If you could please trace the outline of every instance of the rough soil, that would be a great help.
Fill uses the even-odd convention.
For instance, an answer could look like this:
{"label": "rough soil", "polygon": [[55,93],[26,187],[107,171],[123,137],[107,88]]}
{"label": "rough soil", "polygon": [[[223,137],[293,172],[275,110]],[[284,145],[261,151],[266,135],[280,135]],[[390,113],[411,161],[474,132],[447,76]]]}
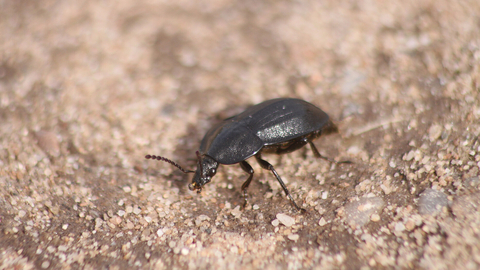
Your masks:
{"label": "rough soil", "polygon": [[[0,269],[387,269],[480,269],[480,249],[480,1],[417,0],[395,1],[154,1],[102,1],[0,0]],[[240,187],[247,176],[238,165],[220,167],[219,172],[199,195],[186,188],[192,177],[167,164],[143,159],[146,154],[163,155],[193,169],[200,140],[211,125],[252,105],[275,97],[299,97],[320,106],[339,125],[340,133],[319,138],[315,143],[322,154],[337,160],[351,160],[356,164],[336,166],[314,158],[309,148],[283,156],[265,155],[283,177],[295,200],[308,210],[306,215],[297,211],[287,199],[272,174],[250,160],[256,173],[249,189],[249,203],[244,210]]]}

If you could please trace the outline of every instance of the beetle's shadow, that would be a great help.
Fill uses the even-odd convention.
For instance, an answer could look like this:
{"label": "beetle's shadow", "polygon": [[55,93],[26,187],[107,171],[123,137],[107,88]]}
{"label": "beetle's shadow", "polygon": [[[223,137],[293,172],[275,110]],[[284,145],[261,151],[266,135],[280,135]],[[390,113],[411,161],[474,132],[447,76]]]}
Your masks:
{"label": "beetle's shadow", "polygon": [[[178,161],[179,164],[185,169],[195,171],[196,169],[196,163],[197,161],[195,153],[200,145],[202,131],[195,125],[189,123],[187,126],[187,133],[178,139],[173,153],[172,160]],[[168,179],[172,181],[172,185],[178,188],[181,194],[186,194],[188,189],[187,187],[193,176],[193,173],[183,173],[179,170],[175,168],[172,173],[172,174],[168,176]]]}

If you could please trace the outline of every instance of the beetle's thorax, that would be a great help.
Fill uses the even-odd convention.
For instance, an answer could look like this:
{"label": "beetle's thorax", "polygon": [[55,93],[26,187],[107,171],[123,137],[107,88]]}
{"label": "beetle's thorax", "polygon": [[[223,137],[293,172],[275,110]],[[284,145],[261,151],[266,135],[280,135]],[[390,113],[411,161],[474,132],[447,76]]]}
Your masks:
{"label": "beetle's thorax", "polygon": [[219,163],[208,155],[199,155],[197,165],[197,169],[190,185],[189,186],[189,190],[198,190],[199,193],[203,186],[211,181],[211,179],[216,173]]}

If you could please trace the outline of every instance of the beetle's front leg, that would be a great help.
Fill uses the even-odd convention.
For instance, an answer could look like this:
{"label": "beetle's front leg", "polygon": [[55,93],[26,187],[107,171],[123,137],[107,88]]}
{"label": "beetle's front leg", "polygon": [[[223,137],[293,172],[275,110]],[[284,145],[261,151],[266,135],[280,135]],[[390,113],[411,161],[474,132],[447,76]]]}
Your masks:
{"label": "beetle's front leg", "polygon": [[243,193],[244,199],[244,208],[246,207],[247,203],[247,191],[246,191],[251,182],[253,178],[254,171],[250,164],[249,164],[245,161],[241,161],[240,164],[241,168],[246,172],[250,175],[249,176],[247,180],[243,183],[241,188]]}

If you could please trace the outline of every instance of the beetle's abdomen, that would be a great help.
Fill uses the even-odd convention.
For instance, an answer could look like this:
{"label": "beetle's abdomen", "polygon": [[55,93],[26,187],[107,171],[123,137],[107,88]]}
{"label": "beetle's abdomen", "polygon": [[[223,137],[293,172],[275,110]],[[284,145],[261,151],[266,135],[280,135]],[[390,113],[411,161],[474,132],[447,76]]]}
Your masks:
{"label": "beetle's abdomen", "polygon": [[329,118],[327,114],[317,107],[305,101],[297,99],[281,98],[266,101],[249,108],[242,113],[234,117],[228,119],[220,123],[209,130],[203,139],[200,148],[200,153],[208,155],[217,161],[222,164],[232,164],[240,162],[256,154],[265,146],[285,143],[296,138],[300,138],[310,134],[320,134],[321,129],[326,127],[329,122]]}
{"label": "beetle's abdomen", "polygon": [[302,100],[294,99],[278,99],[277,101],[256,112],[249,118],[244,118],[238,121],[245,121],[250,129],[256,131],[256,135],[263,141],[264,145],[276,144],[288,141],[322,129],[329,121],[328,115],[320,109],[309,103]]}
{"label": "beetle's abdomen", "polygon": [[297,138],[308,133],[310,133],[316,130],[317,126],[313,125],[309,125],[301,118],[291,118],[287,120],[261,129],[255,134],[263,141],[265,145],[275,144]]}

